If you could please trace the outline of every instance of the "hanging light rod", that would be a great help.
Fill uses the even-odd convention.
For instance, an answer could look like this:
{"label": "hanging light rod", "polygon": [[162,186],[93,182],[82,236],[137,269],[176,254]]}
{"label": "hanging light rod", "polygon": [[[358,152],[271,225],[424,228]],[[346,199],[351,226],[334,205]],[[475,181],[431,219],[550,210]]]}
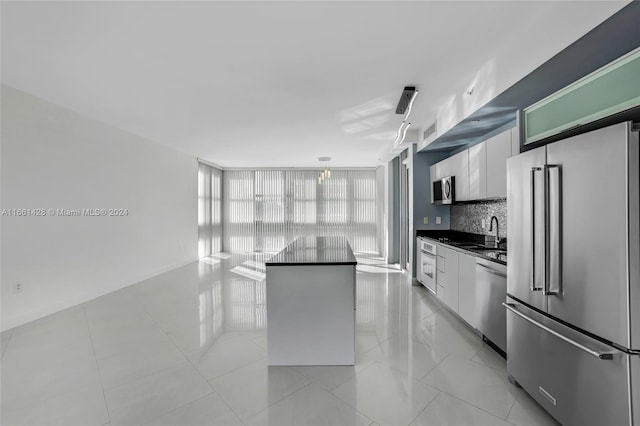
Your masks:
{"label": "hanging light rod", "polygon": [[396,109],[396,114],[404,114],[403,120],[399,128],[394,142],[394,146],[397,146],[404,142],[407,131],[411,123],[407,121],[411,112],[413,104],[418,93],[418,90],[413,86],[405,86]]}
{"label": "hanging light rod", "polygon": [[410,121],[405,127],[402,133],[402,137],[399,143],[400,144],[402,144],[404,141],[406,137],[407,131],[411,125]]}
{"label": "hanging light rod", "polygon": [[396,114],[404,114],[408,110],[409,114],[414,99],[418,92],[415,86],[405,86],[397,106],[396,110]]}

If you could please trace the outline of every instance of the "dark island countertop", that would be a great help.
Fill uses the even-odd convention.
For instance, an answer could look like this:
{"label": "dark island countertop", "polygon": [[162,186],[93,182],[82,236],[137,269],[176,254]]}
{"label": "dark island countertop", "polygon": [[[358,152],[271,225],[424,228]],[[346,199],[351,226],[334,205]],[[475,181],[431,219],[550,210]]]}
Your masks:
{"label": "dark island countertop", "polygon": [[270,259],[265,264],[266,266],[299,265],[356,265],[357,261],[349,244],[348,240],[344,237],[318,237],[299,237],[285,248]]}

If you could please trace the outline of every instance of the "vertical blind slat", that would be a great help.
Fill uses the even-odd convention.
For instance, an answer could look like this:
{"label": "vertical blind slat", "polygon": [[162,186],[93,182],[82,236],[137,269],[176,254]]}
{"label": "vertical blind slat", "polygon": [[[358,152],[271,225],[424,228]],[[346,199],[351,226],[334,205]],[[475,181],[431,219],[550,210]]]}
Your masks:
{"label": "vertical blind slat", "polygon": [[203,163],[198,163],[198,253],[199,257],[205,257],[222,250],[222,216],[221,212],[222,206],[222,171]]}
{"label": "vertical blind slat", "polygon": [[376,211],[378,202],[375,170],[332,170],[331,178],[318,185],[317,180],[320,170],[224,170],[222,177],[222,215],[225,219],[223,227],[223,247],[225,251],[278,251],[298,236],[325,235],[345,235],[349,240],[355,252],[379,253],[379,241],[377,228],[382,225]]}

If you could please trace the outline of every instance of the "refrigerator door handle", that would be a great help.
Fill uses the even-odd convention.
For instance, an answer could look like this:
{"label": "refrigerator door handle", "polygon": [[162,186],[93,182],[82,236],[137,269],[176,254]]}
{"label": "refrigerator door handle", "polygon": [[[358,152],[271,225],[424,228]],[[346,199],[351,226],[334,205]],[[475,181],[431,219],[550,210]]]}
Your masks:
{"label": "refrigerator door handle", "polygon": [[560,165],[545,165],[545,191],[546,213],[546,225],[547,229],[546,236],[546,260],[545,269],[548,268],[545,272],[544,288],[543,295],[559,295],[562,290],[562,252],[561,248],[562,236],[562,170]]}
{"label": "refrigerator door handle", "polygon": [[613,359],[613,352],[603,352],[594,350],[583,345],[555,331],[541,323],[520,312],[515,308],[519,305],[512,303],[501,303],[505,308],[515,314],[534,325],[570,344],[579,349],[601,360],[609,360]]}
{"label": "refrigerator door handle", "polygon": [[532,250],[531,265],[531,282],[530,291],[534,292],[539,291],[544,291],[544,286],[540,287],[536,287],[536,276],[535,272],[536,268],[536,244],[535,240],[536,234],[535,218],[536,213],[535,194],[535,173],[544,169],[541,167],[532,167],[530,171],[530,191],[531,217],[531,246]]}

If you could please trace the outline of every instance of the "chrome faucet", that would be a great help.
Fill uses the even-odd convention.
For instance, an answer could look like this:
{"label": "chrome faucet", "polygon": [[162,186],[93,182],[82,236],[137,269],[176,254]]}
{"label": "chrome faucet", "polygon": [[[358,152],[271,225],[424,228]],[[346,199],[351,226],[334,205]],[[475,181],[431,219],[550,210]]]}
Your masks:
{"label": "chrome faucet", "polygon": [[496,247],[498,247],[500,239],[499,236],[499,224],[498,220],[496,216],[492,216],[490,220],[490,224],[489,231],[492,231],[493,229],[493,222],[495,218],[496,227],[495,246]]}

